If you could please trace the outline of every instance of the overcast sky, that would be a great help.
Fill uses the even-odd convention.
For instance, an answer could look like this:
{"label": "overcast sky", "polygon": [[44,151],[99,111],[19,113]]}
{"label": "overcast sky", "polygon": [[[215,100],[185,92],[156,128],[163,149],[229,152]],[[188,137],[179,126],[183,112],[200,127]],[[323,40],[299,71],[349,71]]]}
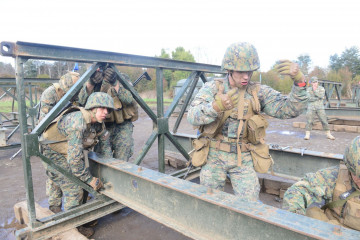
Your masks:
{"label": "overcast sky", "polygon": [[[170,52],[180,45],[191,51],[197,62],[220,65],[225,49],[233,42],[246,41],[252,43],[258,50],[262,71],[267,71],[279,59],[295,60],[300,54],[309,54],[315,66],[328,67],[329,56],[336,53],[340,54],[347,48],[354,46],[360,47],[360,0],[303,0],[299,1],[281,0],[238,0],[232,1],[190,0],[140,0],[120,1],[100,0],[94,1],[64,0],[60,1],[22,0],[2,0],[0,4],[1,11],[0,18],[0,41],[21,41],[108,51],[148,56],[159,55],[162,48]],[[14,61],[0,56],[0,61]]]}

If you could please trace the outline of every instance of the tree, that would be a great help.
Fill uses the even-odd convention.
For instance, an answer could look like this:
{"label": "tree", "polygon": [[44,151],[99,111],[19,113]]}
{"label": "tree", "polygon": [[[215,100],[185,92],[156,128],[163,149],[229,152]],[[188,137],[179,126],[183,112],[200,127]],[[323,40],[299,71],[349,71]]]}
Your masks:
{"label": "tree", "polygon": [[351,73],[352,74],[352,78],[355,78],[356,75],[360,75],[360,57],[359,50],[357,47],[353,46],[348,49],[345,49],[342,53],[340,57],[336,54],[330,56],[329,65],[330,69],[337,71],[338,71],[343,68],[347,68]]}
{"label": "tree", "polygon": [[[191,62],[195,62],[195,58],[194,57],[191,53],[190,51],[184,51],[186,50],[182,47],[177,47],[172,53],[172,58],[173,60],[177,60]],[[170,83],[169,87],[173,87],[176,83],[178,81],[185,78],[189,77],[190,73],[191,72],[183,71],[173,71],[173,77],[171,82]]]}
{"label": "tree", "polygon": [[297,63],[299,64],[300,68],[304,75],[308,75],[308,71],[311,63],[312,62],[310,56],[308,55],[300,55],[297,59]]}
{"label": "tree", "polygon": [[0,77],[15,77],[15,70],[13,66],[10,63],[6,63],[0,62]]}

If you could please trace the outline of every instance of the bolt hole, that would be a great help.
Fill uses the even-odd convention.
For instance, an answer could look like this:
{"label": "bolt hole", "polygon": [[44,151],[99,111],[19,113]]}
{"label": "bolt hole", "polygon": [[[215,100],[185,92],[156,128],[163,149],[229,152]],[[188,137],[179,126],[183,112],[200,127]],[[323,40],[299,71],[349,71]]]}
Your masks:
{"label": "bolt hole", "polygon": [[7,52],[9,52],[10,48],[10,46],[8,45],[3,45],[2,47],[2,51]]}

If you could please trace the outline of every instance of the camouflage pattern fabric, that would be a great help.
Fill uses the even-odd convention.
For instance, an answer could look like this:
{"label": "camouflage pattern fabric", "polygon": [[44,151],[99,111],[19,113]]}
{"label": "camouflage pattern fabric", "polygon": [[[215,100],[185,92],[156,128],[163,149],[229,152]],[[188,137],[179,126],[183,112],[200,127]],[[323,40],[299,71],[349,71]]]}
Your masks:
{"label": "camouflage pattern fabric", "polygon": [[242,166],[240,167],[237,166],[237,154],[218,151],[214,148],[210,148],[209,154],[208,156],[206,165],[202,167],[200,174],[200,180],[201,184],[211,188],[220,190],[224,191],[225,182],[227,174],[228,173],[236,196],[240,196],[242,200],[249,201],[254,201],[258,200],[260,189],[260,185],[255,171],[253,165],[253,163],[250,152],[245,152],[241,154],[242,160]]}
{"label": "camouflage pattern fabric", "polygon": [[[283,201],[283,209],[300,214],[305,215],[307,207],[314,203],[320,203],[323,205],[333,200],[333,196],[339,171],[339,166],[332,167],[320,170],[315,173],[309,173],[300,181],[292,185],[285,193]],[[352,140],[351,144],[346,148],[344,156],[344,163],[349,171],[359,177],[360,177],[360,136],[359,136]],[[355,183],[351,180],[352,187],[358,188]]]}
{"label": "camouflage pattern fabric", "polygon": [[292,185],[285,193],[283,201],[283,209],[296,213],[300,214],[305,215],[307,206],[308,208],[312,203],[317,203],[322,205],[326,202],[332,201],[333,191],[335,187],[338,174],[339,170],[339,166],[332,167],[320,170],[315,173],[310,173],[306,174],[304,178],[300,181]]}
{"label": "camouflage pattern fabric", "polygon": [[[120,124],[112,123],[106,123],[106,129],[109,131],[110,135],[110,141],[111,147],[113,151],[113,157],[119,159],[126,161],[129,161],[130,157],[133,155],[134,147],[134,140],[132,136],[133,132],[133,125],[131,121],[129,120],[125,120],[124,122]],[[99,152],[103,149],[103,145],[102,143],[98,143],[95,147],[95,152]]]}
{"label": "camouflage pattern fabric", "polygon": [[238,42],[240,43],[235,43],[230,45],[226,50],[223,58],[222,65],[222,69],[232,70],[237,71],[254,71],[260,68],[260,62],[256,48],[251,44],[250,43],[242,42]]}
{"label": "camouflage pattern fabric", "polygon": [[[125,120],[122,124],[110,123],[106,123],[106,127],[110,134],[110,140],[111,148],[113,151],[113,155],[112,157],[128,161],[133,154],[134,140],[132,136],[133,130],[133,125],[130,120]],[[118,97],[123,105],[130,105],[134,100],[131,93],[126,89],[125,89],[120,82],[120,85],[118,93]],[[79,103],[84,106],[89,96],[86,89],[86,85],[84,85],[79,94]],[[113,86],[109,83],[104,81],[101,87],[96,87],[95,85],[94,92],[100,91],[101,88],[105,89]],[[95,152],[102,152],[104,147],[100,142],[95,148]],[[129,77],[125,74],[121,74],[122,78],[129,81]]]}
{"label": "camouflage pattern fabric", "polygon": [[[83,149],[83,141],[84,133],[91,128],[94,128],[96,132],[100,132],[102,128],[100,123],[86,124],[82,114],[80,111],[72,112],[62,117],[58,123],[58,131],[66,137],[69,145],[68,150],[67,157],[50,149],[48,146],[43,146],[44,149],[43,154],[59,166],[70,172],[84,182],[88,182],[92,177],[89,171],[85,166]],[[64,197],[64,209],[67,210],[79,205],[82,199],[83,191],[80,187],[73,183],[61,174],[57,173],[55,170],[48,166],[45,166],[47,171],[48,176],[54,183],[60,187]],[[105,146],[100,154],[102,154],[107,157],[112,157],[109,140],[99,139],[103,144]],[[56,200],[51,200],[50,205],[56,203]],[[60,197],[59,193],[58,197]]]}
{"label": "camouflage pattern fabric", "polygon": [[43,92],[40,98],[40,103],[39,118],[39,122],[44,118],[57,103],[58,102],[57,98],[57,94],[54,86],[52,85],[51,85]]}
{"label": "camouflage pattern fabric", "polygon": [[88,110],[99,107],[102,108],[107,108],[113,110],[114,108],[114,103],[112,98],[108,94],[100,92],[97,92],[90,95],[85,105],[85,109]]}
{"label": "camouflage pattern fabric", "polygon": [[[51,188],[52,184],[47,185],[49,191],[51,191],[48,202],[50,206],[61,206],[61,198],[64,197],[64,210],[68,210],[75,207],[80,205],[82,201],[83,197],[83,189],[79,186],[69,180],[64,176],[48,165],[44,163],[44,167],[46,168],[46,173],[51,182],[59,186],[60,190]],[[43,146],[43,155],[48,158],[52,160],[52,162],[66,170],[70,172],[71,168],[65,156],[52,150],[47,146]]]}
{"label": "camouflage pattern fabric", "polygon": [[[270,116],[282,119],[295,117],[301,114],[307,104],[308,96],[305,89],[294,85],[292,90],[289,96],[285,96],[276,91],[268,86],[262,85],[259,90],[258,95],[262,111]],[[195,126],[207,125],[213,122],[219,117],[217,112],[211,107],[218,90],[214,81],[207,83],[201,88],[191,104],[189,109],[187,118],[190,123]],[[234,163],[229,164],[225,161],[221,164],[225,165],[222,167],[223,175],[232,171],[239,173],[238,175],[244,174],[245,181],[239,177],[234,177],[232,184],[236,194],[249,190],[257,192],[250,196],[238,195],[240,197],[246,199],[256,199],[252,196],[256,195],[257,200],[259,191],[258,182],[253,166],[251,156],[246,153],[242,153],[243,161],[247,161],[252,162],[239,168]],[[234,111],[226,121],[221,130],[223,135],[230,138],[236,138],[239,124],[239,120],[237,120],[237,106],[235,106]],[[221,175],[218,168],[215,167],[211,159],[214,154],[208,156],[208,163],[202,169],[200,174],[205,175],[202,172],[206,170],[206,176],[200,184],[210,186],[215,185],[211,182],[216,180],[217,176]],[[248,102],[251,96],[248,90],[245,95],[244,114],[245,116],[248,110]],[[218,151],[222,155],[222,159],[232,159],[237,154]],[[228,77],[224,78],[224,93],[228,92],[230,88]],[[214,151],[211,147],[210,152]],[[211,173],[213,168],[214,174]]]}
{"label": "camouflage pattern fabric", "polygon": [[314,91],[312,87],[307,87],[307,91],[309,95],[309,101],[306,116],[307,118],[306,131],[311,131],[314,120],[316,116],[318,117],[325,131],[329,130],[329,126],[327,120],[326,114],[324,108],[323,100],[325,95],[325,90],[322,86],[318,86],[316,90]]}
{"label": "camouflage pattern fabric", "polygon": [[65,93],[79,80],[80,76],[80,74],[76,72],[68,72],[60,78],[59,83],[60,87]]}

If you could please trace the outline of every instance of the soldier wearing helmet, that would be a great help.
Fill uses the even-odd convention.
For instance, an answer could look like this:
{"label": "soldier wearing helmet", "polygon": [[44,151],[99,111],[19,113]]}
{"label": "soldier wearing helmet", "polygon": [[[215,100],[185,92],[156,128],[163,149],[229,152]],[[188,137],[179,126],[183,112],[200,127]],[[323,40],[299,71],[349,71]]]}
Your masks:
{"label": "soldier wearing helmet", "polygon": [[309,101],[307,109],[306,118],[307,116],[306,133],[304,139],[309,141],[310,137],[310,132],[312,129],[313,123],[315,116],[318,116],[323,128],[326,132],[326,134],[327,138],[331,140],[335,140],[335,137],[331,135],[324,107],[324,103],[323,102],[325,95],[325,89],[321,86],[318,85],[318,78],[313,76],[310,80],[311,86],[307,88],[307,91],[309,95]]}
{"label": "soldier wearing helmet", "polygon": [[[133,155],[134,141],[132,136],[133,132],[133,121],[137,120],[137,105],[130,92],[122,86],[119,80],[120,77],[125,80],[129,80],[128,76],[121,73],[119,77],[111,66],[105,69],[102,75],[102,80],[99,74],[99,81],[95,81],[91,79],[84,85],[79,94],[79,103],[82,105],[87,104],[89,94],[93,92],[101,92],[106,93],[113,98],[115,109],[112,113],[108,115],[105,121],[106,128],[110,134],[110,141],[113,152],[113,157],[119,159],[127,161]],[[100,144],[95,147],[95,152],[102,151],[102,145]]]}
{"label": "soldier wearing helmet", "polygon": [[308,216],[320,220],[355,229],[360,231],[360,190],[360,136],[357,136],[346,149],[344,154],[343,161],[339,166],[335,166],[320,170],[315,173],[309,173],[300,181],[296,183],[287,190],[284,196],[283,209],[299,214]]}
{"label": "soldier wearing helmet", "polygon": [[259,196],[260,187],[256,172],[267,172],[273,162],[269,153],[269,149],[264,140],[265,130],[268,125],[266,119],[262,116],[261,111],[273,117],[284,119],[296,117],[301,114],[307,103],[307,97],[303,75],[296,64],[289,61],[281,61],[277,68],[278,72],[283,75],[289,75],[294,81],[294,86],[289,96],[284,96],[270,87],[258,84],[250,81],[253,73],[260,68],[260,61],[255,47],[251,44],[244,42],[231,44],[226,50],[222,63],[222,68],[228,72],[225,78],[207,82],[200,90],[194,99],[189,109],[187,118],[190,123],[198,128],[201,133],[200,137],[193,141],[194,151],[192,155],[192,165],[197,166],[202,166],[200,177],[201,184],[216,189],[223,190],[227,174],[229,175],[236,195],[243,200],[257,201]]}
{"label": "soldier wearing helmet", "polygon": [[[66,93],[80,78],[80,74],[76,72],[68,72],[60,78],[59,82],[53,84],[46,89],[42,94],[40,98],[40,105],[39,109],[38,122],[40,122],[60,100]],[[48,178],[46,182],[46,191],[48,198],[49,205],[49,209],[55,213],[61,212],[62,197],[63,193],[61,192],[61,188],[56,184],[49,178]]]}
{"label": "soldier wearing helmet", "polygon": [[[98,143],[103,144],[102,152],[99,152],[106,157],[112,157],[112,154],[109,139],[109,133],[106,131],[104,121],[108,113],[114,109],[113,99],[108,94],[100,93],[93,93],[89,98],[85,108],[75,106],[64,111],[48,126],[42,135],[41,143],[43,148],[43,155],[51,160],[57,165],[70,172],[84,182],[90,185],[95,190],[102,188],[102,183],[100,179],[92,176],[85,164],[86,154],[85,150],[91,149]],[[64,197],[63,206],[66,211],[80,205],[83,199],[83,189],[46,164],[47,175],[52,181],[60,187],[62,194],[59,198]],[[88,237],[94,233],[93,229],[80,226],[79,231]]]}

